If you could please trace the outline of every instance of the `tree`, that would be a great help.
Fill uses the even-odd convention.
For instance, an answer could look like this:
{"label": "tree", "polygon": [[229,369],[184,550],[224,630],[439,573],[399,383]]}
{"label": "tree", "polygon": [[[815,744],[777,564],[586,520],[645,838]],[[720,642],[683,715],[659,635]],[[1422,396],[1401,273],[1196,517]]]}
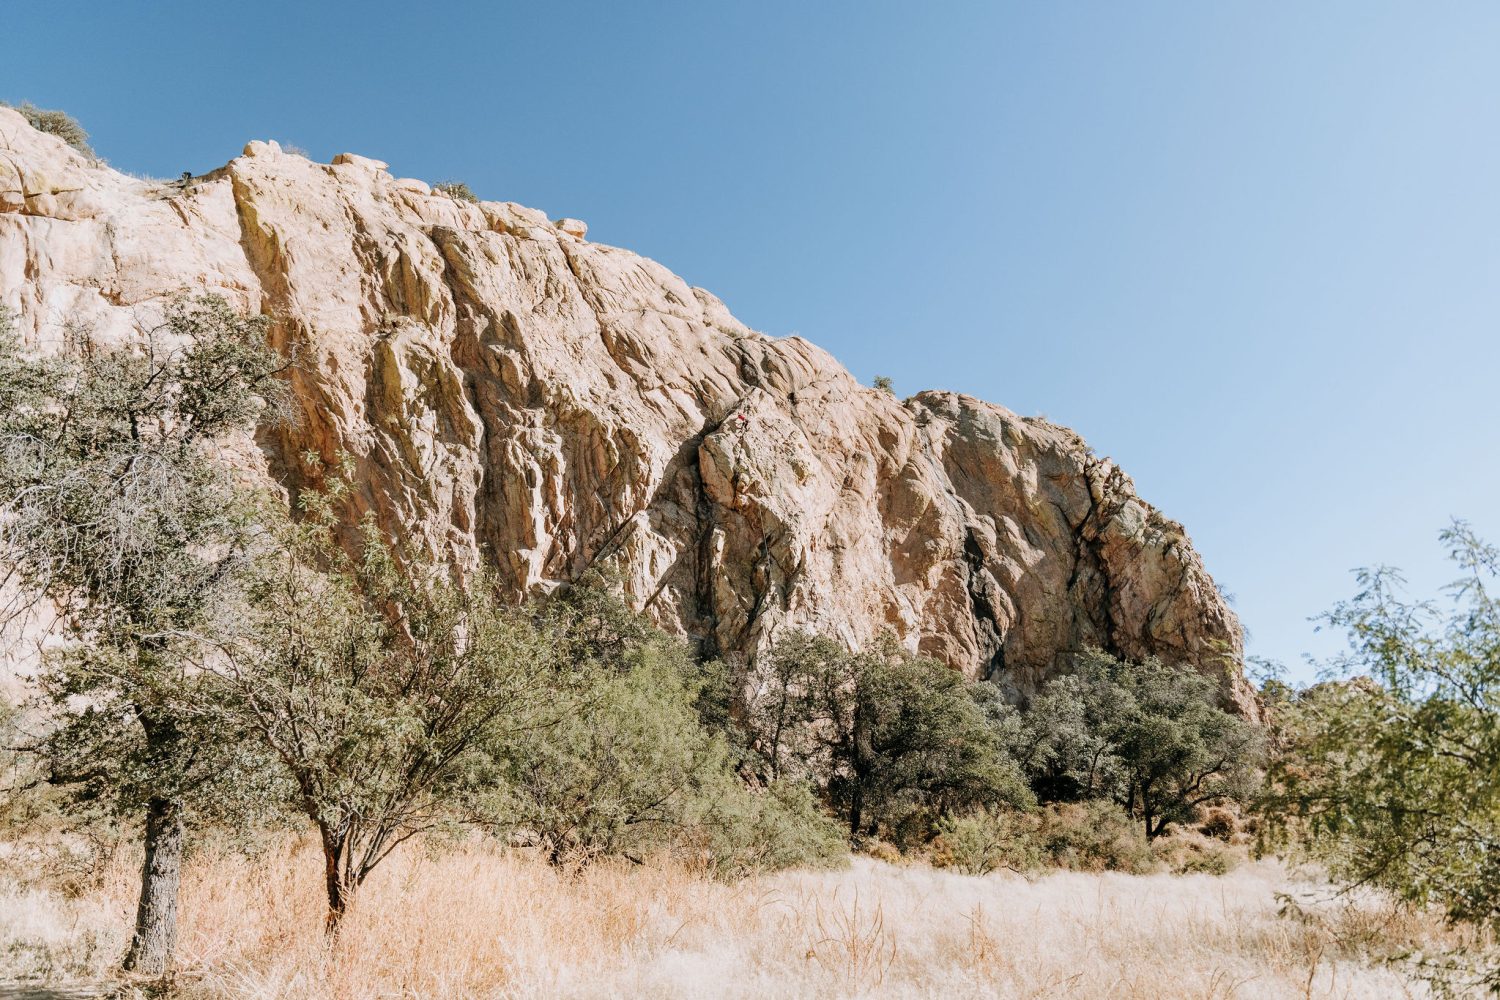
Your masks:
{"label": "tree", "polygon": [[[49,661],[40,685],[58,727],[36,747],[49,756],[57,781],[81,780],[95,791],[112,795],[121,808],[144,809],[145,860],[134,932],[124,966],[153,976],[167,971],[175,942],[177,893],[189,796],[224,771],[223,749],[233,756],[233,740],[218,741],[187,708],[199,665],[234,612],[236,587],[255,543],[253,505],[214,451],[228,437],[247,430],[282,398],[283,360],[265,345],[265,320],[240,316],[221,298],[174,299],[160,324],[137,344],[108,350],[79,342],[67,358],[39,358],[26,353],[7,320],[0,331],[0,556],[13,567],[22,592],[46,596],[61,610],[71,648]],[[26,609],[12,606],[4,619],[11,625]]]}
{"label": "tree", "polygon": [[[1359,592],[1325,616],[1326,622],[1347,632],[1349,651],[1329,666],[1330,680],[1298,693],[1282,688],[1272,713],[1277,733],[1266,795],[1260,807],[1273,843],[1298,842],[1346,883],[1379,885],[1414,903],[1441,905],[1451,918],[1500,927],[1500,600],[1492,592],[1500,566],[1500,550],[1482,541],[1464,523],[1456,523],[1441,536],[1462,575],[1449,589],[1450,603],[1413,600],[1404,595],[1401,575],[1388,567],[1358,572]],[[1490,977],[1487,986],[1500,990],[1500,978]]]}
{"label": "tree", "polygon": [[1023,711],[992,690],[984,702],[1008,751],[1023,769],[1037,797],[1046,802],[1068,802],[1110,797],[1121,780],[1120,761],[1110,735],[1112,726],[1124,716],[1129,702],[1123,689],[1111,681],[1108,672],[1064,673],[1050,680]]}
{"label": "tree", "polygon": [[752,747],[761,755],[772,777],[808,777],[823,788],[830,802],[846,820],[851,839],[866,835],[879,823],[890,825],[967,805],[1030,803],[1030,794],[1021,775],[962,676],[939,662],[909,654],[888,638],[857,654],[826,638],[795,632],[763,655],[746,716]]}
{"label": "tree", "polygon": [[280,531],[281,546],[260,563],[249,586],[250,622],[215,672],[220,682],[208,691],[203,710],[257,735],[295,784],[297,805],[318,831],[324,858],[328,929],[336,930],[361,884],[399,845],[420,834],[494,819],[499,808],[504,749],[527,728],[543,725],[552,717],[554,637],[500,599],[497,581],[480,571],[461,583],[444,566],[413,552],[396,553],[369,518],[360,525],[352,556],[341,547],[333,512],[349,491],[347,480],[335,476],[324,491],[304,493],[305,520]]}
{"label": "tree", "polygon": [[540,617],[550,623],[573,683],[561,686],[557,724],[527,733],[510,759],[506,773],[514,824],[537,841],[553,864],[584,863],[609,855],[640,861],[649,854],[663,851],[683,856],[717,874],[734,874],[798,864],[825,864],[842,856],[843,843],[798,782],[779,781],[762,790],[752,789],[733,771],[734,755],[723,730],[717,728],[721,677],[715,667],[696,664],[685,643],[662,632],[628,607],[606,577],[592,577],[542,606]]}
{"label": "tree", "polygon": [[1094,649],[1078,656],[1070,672],[1050,680],[1014,729],[1013,750],[1027,765],[1035,790],[1045,799],[1072,801],[1108,796],[1140,820],[1148,840],[1161,835],[1169,824],[1191,820],[1200,807],[1228,799],[1244,800],[1253,792],[1262,738],[1258,728],[1216,706],[1216,682],[1190,668],[1165,664],[1153,657],[1141,663],[1127,663]]}

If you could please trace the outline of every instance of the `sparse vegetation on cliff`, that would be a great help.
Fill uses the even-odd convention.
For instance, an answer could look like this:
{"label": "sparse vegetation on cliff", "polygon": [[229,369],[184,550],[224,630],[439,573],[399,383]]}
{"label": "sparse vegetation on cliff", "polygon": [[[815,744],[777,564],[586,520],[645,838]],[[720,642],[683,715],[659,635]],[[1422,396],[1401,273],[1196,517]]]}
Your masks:
{"label": "sparse vegetation on cliff", "polygon": [[38,131],[58,137],[78,152],[92,160],[97,157],[88,142],[88,134],[80,123],[75,118],[63,111],[38,108],[29,102],[23,102],[18,105],[11,105],[5,102],[0,102],[0,106],[11,107],[25,117],[29,124]]}
{"label": "sparse vegetation on cliff", "polygon": [[478,203],[480,199],[464,181],[443,181],[432,186],[434,191],[448,196],[456,200],[472,203]]}

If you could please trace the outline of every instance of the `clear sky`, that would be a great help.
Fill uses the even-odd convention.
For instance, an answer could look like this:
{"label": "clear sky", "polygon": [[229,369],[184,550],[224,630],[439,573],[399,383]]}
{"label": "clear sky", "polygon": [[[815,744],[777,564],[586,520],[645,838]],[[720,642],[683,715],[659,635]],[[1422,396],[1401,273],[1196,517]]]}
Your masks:
{"label": "clear sky", "polygon": [[1352,591],[1351,567],[1400,564],[1424,593],[1448,579],[1436,534],[1455,515],[1500,542],[1500,391],[1500,6],[1492,2],[1021,3],[801,2],[336,3],[307,0],[4,3],[0,98],[65,108],[84,121],[99,152],[120,169],[169,177],[219,166],[253,137],[288,141],[323,159],[347,150],[386,159],[398,175],[467,181],[477,193],[587,220],[592,238],[648,254],[722,297],[746,323],[775,335],[797,332],[827,348],[864,380],[886,373],[903,396],[931,386],[962,391],[1073,426],[1133,475],[1143,495],[1185,525],[1251,632],[1250,652],[1289,662],[1336,645],[1306,620]]}

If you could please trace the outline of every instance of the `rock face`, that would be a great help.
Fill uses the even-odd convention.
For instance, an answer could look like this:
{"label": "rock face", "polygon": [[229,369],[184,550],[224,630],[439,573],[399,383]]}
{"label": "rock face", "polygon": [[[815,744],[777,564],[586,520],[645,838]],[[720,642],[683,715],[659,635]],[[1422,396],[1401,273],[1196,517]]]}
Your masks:
{"label": "rock face", "polygon": [[418,540],[468,563],[491,559],[517,593],[573,579],[593,565],[615,569],[642,608],[713,653],[751,653],[783,629],[806,626],[860,645],[883,631],[966,672],[1029,690],[1069,651],[1091,643],[1133,659],[1154,654],[1212,673],[1247,715],[1256,708],[1240,672],[1241,632],[1182,529],[1136,496],[1130,478],[1067,429],[958,394],[927,391],[904,401],[859,384],[826,353],[800,338],[773,339],[745,328],[716,298],[639,255],[584,240],[586,225],[505,202],[466,203],[389,174],[383,162],[345,153],[326,166],[257,141],[221,170],[183,182],[142,182],[94,164],[0,108],[0,296],[38,349],[57,349],[65,323],[105,343],[130,339],[159,318],[164,299],[179,290],[220,292],[245,309],[272,314],[278,346],[299,352],[296,423],[264,435],[243,459],[295,491],[304,485],[303,453],[354,455],[361,490],[349,515],[372,511],[392,534]]}

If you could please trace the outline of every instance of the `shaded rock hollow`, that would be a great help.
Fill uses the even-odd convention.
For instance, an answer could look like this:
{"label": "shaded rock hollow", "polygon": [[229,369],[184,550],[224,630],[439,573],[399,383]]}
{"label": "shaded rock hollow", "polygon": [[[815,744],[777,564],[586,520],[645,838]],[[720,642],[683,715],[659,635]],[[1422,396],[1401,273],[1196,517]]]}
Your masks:
{"label": "shaded rock hollow", "polygon": [[769,338],[740,324],[718,299],[647,258],[586,240],[584,226],[509,203],[456,201],[367,158],[345,154],[326,166],[257,141],[224,167],[184,184],[140,181],[95,164],[0,107],[0,300],[17,312],[23,335],[41,350],[59,350],[66,324],[104,343],[140,337],[178,290],[221,293],[244,309],[273,315],[277,345],[298,351],[297,421],[239,449],[236,460],[296,490],[305,486],[303,453],[353,455],[360,488],[349,516],[372,510],[391,535],[417,540],[468,564],[491,560],[516,594],[573,579],[594,565],[617,573],[642,609],[709,652],[751,654],[786,628],[811,627],[857,646],[884,632],[969,674],[1029,690],[1082,645],[1188,663],[1221,679],[1225,693],[1251,715],[1256,706],[1241,674],[1242,633],[1182,528],[1139,498],[1129,477],[1068,429],[952,392],[924,392],[905,400],[861,385],[828,354],[799,337]]}

